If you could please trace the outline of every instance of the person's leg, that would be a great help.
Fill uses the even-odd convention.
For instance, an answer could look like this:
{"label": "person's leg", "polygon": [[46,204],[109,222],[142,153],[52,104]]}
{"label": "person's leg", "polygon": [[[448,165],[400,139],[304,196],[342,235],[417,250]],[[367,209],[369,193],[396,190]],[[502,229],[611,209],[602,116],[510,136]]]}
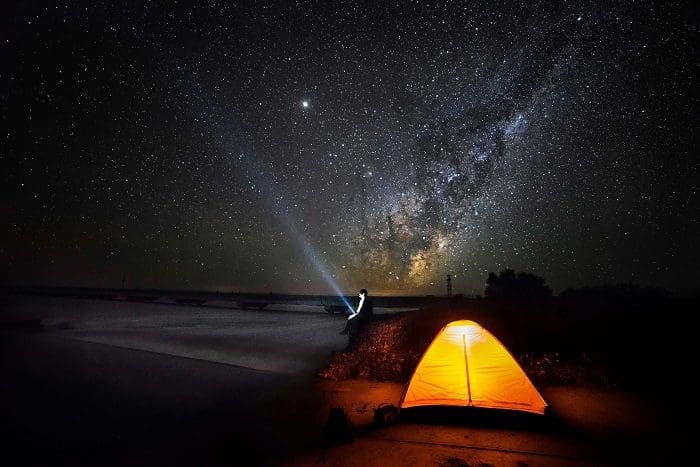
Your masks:
{"label": "person's leg", "polygon": [[350,352],[354,349],[356,341],[358,328],[357,323],[357,319],[352,320],[348,320],[348,327],[347,325],[348,331],[347,333],[348,337],[348,344],[347,348]]}
{"label": "person's leg", "polygon": [[367,321],[365,318],[361,317],[360,318],[352,320],[352,325],[350,333],[350,346],[353,351],[356,348],[363,333],[364,328],[366,327]]}

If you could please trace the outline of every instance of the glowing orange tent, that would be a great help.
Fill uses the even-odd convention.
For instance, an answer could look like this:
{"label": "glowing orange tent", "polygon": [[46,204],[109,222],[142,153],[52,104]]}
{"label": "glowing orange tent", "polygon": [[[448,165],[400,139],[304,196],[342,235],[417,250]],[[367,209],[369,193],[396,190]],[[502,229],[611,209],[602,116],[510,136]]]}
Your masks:
{"label": "glowing orange tent", "polygon": [[445,325],[424,353],[403,393],[399,404],[401,409],[422,406],[448,406],[475,407],[514,410],[543,414],[547,404],[514,358],[498,339],[480,325],[470,320],[458,320]]}

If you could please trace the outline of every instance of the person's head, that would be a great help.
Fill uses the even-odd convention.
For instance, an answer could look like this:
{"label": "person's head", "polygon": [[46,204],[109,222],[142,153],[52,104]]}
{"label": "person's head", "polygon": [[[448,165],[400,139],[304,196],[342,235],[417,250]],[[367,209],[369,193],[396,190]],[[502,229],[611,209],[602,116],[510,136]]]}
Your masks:
{"label": "person's head", "polygon": [[367,298],[366,297],[368,293],[367,290],[367,289],[364,288],[360,290],[358,295],[362,298],[363,297]]}

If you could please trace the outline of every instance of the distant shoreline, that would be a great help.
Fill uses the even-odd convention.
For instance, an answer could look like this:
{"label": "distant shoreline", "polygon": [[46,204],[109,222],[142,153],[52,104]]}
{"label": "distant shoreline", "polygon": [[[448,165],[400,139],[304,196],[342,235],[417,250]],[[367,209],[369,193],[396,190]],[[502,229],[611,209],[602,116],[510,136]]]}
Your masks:
{"label": "distant shoreline", "polygon": [[[165,297],[183,301],[200,302],[218,300],[292,304],[326,306],[343,305],[343,298],[350,303],[355,303],[358,298],[354,295],[339,296],[335,295],[266,293],[217,292],[194,290],[122,288],[63,287],[59,286],[3,286],[5,293],[13,295],[51,296],[116,300],[137,300],[150,301]],[[423,296],[371,296],[375,306],[390,307],[422,306],[448,299],[446,296],[425,295]],[[456,296],[452,299],[471,300],[479,300],[473,297]]]}

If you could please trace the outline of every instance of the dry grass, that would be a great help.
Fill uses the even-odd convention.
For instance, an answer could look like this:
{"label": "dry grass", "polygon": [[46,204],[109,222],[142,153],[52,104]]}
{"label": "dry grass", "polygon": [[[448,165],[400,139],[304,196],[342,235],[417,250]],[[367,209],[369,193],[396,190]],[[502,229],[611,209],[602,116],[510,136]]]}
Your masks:
{"label": "dry grass", "polygon": [[[635,387],[644,380],[649,358],[639,359],[648,347],[650,335],[657,339],[670,334],[658,332],[666,326],[649,314],[632,316],[625,312],[600,314],[594,310],[574,312],[545,308],[516,311],[487,302],[474,303],[445,302],[428,309],[386,316],[376,316],[360,334],[359,343],[353,353],[335,352],[318,374],[322,379],[345,380],[352,378],[363,378],[381,381],[406,382],[426,349],[442,327],[453,320],[470,319],[482,325],[498,338],[514,355],[535,385],[586,385]],[[672,354],[677,345],[672,336],[660,346],[664,353],[658,353],[652,358],[663,359],[668,345],[668,353]]]}

